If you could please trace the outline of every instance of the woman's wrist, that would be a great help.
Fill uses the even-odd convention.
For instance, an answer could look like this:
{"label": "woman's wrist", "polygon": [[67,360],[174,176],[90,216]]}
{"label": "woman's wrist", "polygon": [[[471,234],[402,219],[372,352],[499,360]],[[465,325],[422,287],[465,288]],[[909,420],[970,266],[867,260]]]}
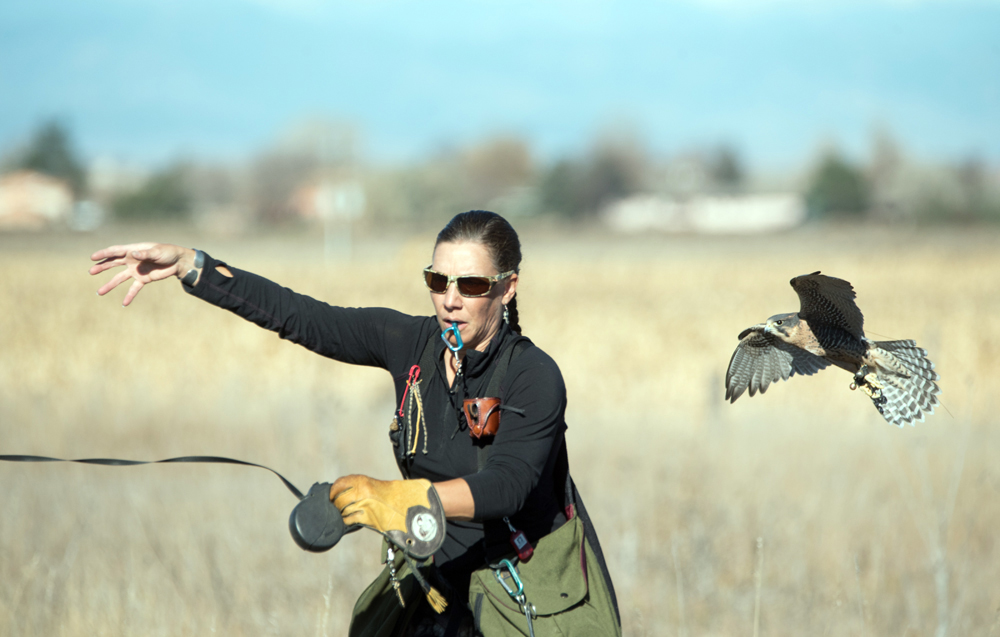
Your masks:
{"label": "woman's wrist", "polygon": [[194,287],[200,279],[201,274],[204,266],[204,253],[198,250],[187,248],[182,250],[184,251],[178,261],[178,267],[176,275],[186,287]]}

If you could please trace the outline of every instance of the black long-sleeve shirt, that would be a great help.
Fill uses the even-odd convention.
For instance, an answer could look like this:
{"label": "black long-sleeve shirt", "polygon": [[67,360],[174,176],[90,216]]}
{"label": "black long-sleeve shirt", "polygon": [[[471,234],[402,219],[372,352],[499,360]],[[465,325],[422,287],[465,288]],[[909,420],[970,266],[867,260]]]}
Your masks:
{"label": "black long-sleeve shirt", "polygon": [[456,409],[464,397],[483,397],[501,347],[517,336],[505,324],[484,352],[467,352],[463,361],[462,379],[449,387],[444,367],[445,347],[436,318],[411,316],[385,308],[341,308],[301,295],[261,277],[229,266],[231,278],[215,270],[222,263],[206,255],[202,277],[188,293],[232,312],[314,352],[345,363],[381,367],[392,374],[396,391],[395,409],[399,409],[412,365],[417,364],[429,339],[434,339],[435,370],[421,370],[421,388],[428,453],[422,453],[423,441],[407,466],[408,477],[440,481],[461,477],[467,481],[475,503],[474,522],[449,521],[446,541],[434,558],[443,575],[461,590],[468,586],[468,573],[484,564],[484,522],[507,517],[534,542],[564,523],[563,499],[564,485],[555,478],[558,453],[563,443],[566,394],[562,376],[555,362],[539,348],[530,345],[511,361],[500,393],[504,405],[523,410],[523,415],[510,411],[502,412],[501,425],[490,448],[486,465],[478,471],[478,451]]}

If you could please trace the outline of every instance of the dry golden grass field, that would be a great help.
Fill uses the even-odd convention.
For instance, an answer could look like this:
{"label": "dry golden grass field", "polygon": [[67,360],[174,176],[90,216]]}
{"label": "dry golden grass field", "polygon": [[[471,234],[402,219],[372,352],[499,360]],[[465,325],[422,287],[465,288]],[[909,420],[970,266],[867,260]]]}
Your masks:
{"label": "dry golden grass field", "polygon": [[[775,237],[730,238],[568,236],[530,227],[522,232],[524,250],[520,304],[524,332],[556,359],[567,379],[570,464],[604,543],[628,636],[1000,635],[1000,233],[989,230],[811,228]],[[355,258],[324,261],[319,240],[308,236],[217,238],[170,229],[111,229],[87,236],[0,235],[0,454],[157,459],[189,454],[230,456],[275,467],[302,488],[349,472],[396,478],[386,431],[394,401],[388,375],[323,359],[184,294],[176,280],[147,287],[130,308],[120,308],[124,288],[100,299],[93,293],[106,278],[87,275],[91,251],[118,241],[152,239],[188,244],[334,304],[388,306],[417,314],[431,311],[418,271],[429,261],[433,235],[356,238]],[[295,547],[286,519],[296,501],[273,475],[259,469],[213,465],[164,465],[114,468],[64,464],[0,464],[0,635],[344,635],[355,598],[379,570],[378,537],[366,531],[348,536],[328,554],[307,554]],[[726,404],[722,380],[739,331],[773,314],[799,307],[787,280],[817,269],[853,282],[870,338],[916,338],[937,364],[944,405],[924,423],[900,430],[885,423],[861,392],[849,392],[850,375],[835,369],[777,384],[764,395]]]}

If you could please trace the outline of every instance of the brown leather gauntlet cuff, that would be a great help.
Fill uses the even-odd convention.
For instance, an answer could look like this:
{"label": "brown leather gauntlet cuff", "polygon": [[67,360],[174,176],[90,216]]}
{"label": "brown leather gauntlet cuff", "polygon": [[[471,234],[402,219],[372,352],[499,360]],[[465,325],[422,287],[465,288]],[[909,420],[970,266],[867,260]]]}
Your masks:
{"label": "brown leather gauntlet cuff", "polygon": [[446,520],[442,504],[436,489],[431,485],[426,493],[431,508],[420,505],[415,505],[408,507],[406,515],[406,532],[391,529],[385,532],[386,537],[396,546],[414,558],[419,559],[426,559],[435,553],[443,544],[446,534]]}

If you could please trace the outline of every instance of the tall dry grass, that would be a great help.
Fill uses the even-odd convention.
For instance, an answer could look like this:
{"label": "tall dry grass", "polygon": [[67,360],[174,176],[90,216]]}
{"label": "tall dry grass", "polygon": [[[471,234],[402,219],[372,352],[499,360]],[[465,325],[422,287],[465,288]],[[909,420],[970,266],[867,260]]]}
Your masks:
{"label": "tall dry grass", "polygon": [[[995,232],[825,229],[765,238],[562,237],[529,229],[521,232],[525,251],[519,302],[524,330],[559,362],[568,386],[571,466],[599,530],[618,590],[626,635],[999,635],[1000,434],[995,426],[1000,374],[1000,237]],[[86,274],[89,252],[108,243],[153,235],[109,230],[91,237],[0,236],[0,453],[150,459],[189,454],[232,456],[276,467],[301,487],[355,471],[386,478],[396,476],[385,435],[393,400],[387,375],[322,359],[185,295],[175,281],[148,287],[128,310],[119,307],[120,290],[101,300],[93,295],[100,282]],[[356,532],[327,554],[304,554],[289,539],[285,520],[295,501],[272,475],[233,466],[152,466],[125,468],[0,464],[0,635],[343,635],[354,600],[379,569],[377,537]],[[797,309],[789,278],[818,269],[854,282],[870,337],[917,338],[938,365],[945,406],[925,423],[901,430],[887,425],[839,369],[773,386],[765,396],[724,403],[722,379],[739,331],[775,313]],[[164,229],[153,238],[189,244],[325,300],[344,305],[382,305],[424,314],[430,307],[416,272],[427,263],[432,237],[360,239],[355,260],[322,261],[319,240],[299,236],[223,240]]]}

